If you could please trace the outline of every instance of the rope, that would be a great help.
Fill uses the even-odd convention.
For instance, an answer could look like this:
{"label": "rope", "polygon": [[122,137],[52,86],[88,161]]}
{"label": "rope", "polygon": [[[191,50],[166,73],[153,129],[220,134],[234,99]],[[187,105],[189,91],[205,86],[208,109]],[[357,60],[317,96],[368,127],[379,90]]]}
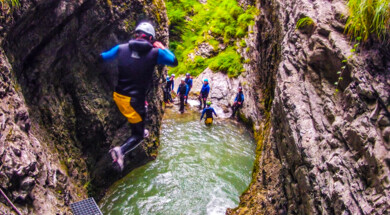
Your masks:
{"label": "rope", "polygon": [[6,195],[0,187],[0,191],[3,196],[6,200],[12,207],[16,212],[18,215],[22,215],[22,214],[15,206]]}

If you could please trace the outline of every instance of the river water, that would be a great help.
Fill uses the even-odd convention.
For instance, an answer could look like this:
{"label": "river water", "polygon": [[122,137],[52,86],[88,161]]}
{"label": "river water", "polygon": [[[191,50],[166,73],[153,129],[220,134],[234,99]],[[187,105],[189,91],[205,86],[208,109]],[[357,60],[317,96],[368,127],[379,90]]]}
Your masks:
{"label": "river water", "polygon": [[99,204],[104,215],[140,214],[144,215],[159,214],[163,215],[206,214],[225,214],[226,209],[238,206],[240,196],[250,183],[255,153],[255,145],[254,140],[246,129],[241,125],[228,119],[216,119],[213,126],[208,127],[199,121],[200,116],[199,112],[190,111],[184,114],[178,114],[176,108],[167,110],[164,116],[161,133],[161,143],[157,159],[133,171],[110,187],[106,195]]}

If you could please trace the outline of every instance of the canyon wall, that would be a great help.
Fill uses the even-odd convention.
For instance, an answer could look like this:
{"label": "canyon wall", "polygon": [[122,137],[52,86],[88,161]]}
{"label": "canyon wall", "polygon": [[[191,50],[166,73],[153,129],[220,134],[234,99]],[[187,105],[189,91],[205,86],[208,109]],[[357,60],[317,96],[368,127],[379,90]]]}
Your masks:
{"label": "canyon wall", "polygon": [[[372,39],[358,46],[357,53],[352,50],[355,44],[344,33],[348,10],[345,1],[283,1],[261,0],[256,3],[262,14],[256,19],[255,35],[252,46],[255,50],[251,52],[252,68],[245,72],[257,78],[248,80],[255,94],[246,97],[258,105],[242,109],[243,119],[251,119],[258,143],[258,152],[251,184],[241,197],[240,207],[229,209],[226,214],[390,214],[390,186],[389,181],[390,151],[390,63],[389,46]],[[296,26],[298,20],[308,16],[315,22],[297,30]],[[337,94],[335,83],[339,79],[338,70],[342,72]],[[253,117],[253,108],[257,109],[259,114]]]}
{"label": "canyon wall", "polygon": [[[98,54],[120,43],[128,42],[138,20],[148,19],[155,23],[157,39],[168,45],[168,22],[163,1],[80,0],[76,1],[41,0],[35,1],[20,0],[20,7],[10,9],[3,7],[1,19],[1,45],[0,60],[1,64],[0,107],[0,174],[1,188],[23,213],[44,214],[69,214],[69,204],[87,197],[87,193],[99,199],[105,188],[122,176],[110,169],[110,165],[105,162],[109,148],[120,144],[130,136],[128,123],[118,110],[112,99],[112,94],[116,81],[116,63],[102,64],[97,63]],[[123,174],[155,157],[157,153],[162,112],[162,92],[160,87],[164,70],[161,66],[155,73],[152,88],[147,97],[149,104],[147,126],[151,133],[150,140],[130,154]],[[10,206],[6,205],[4,199],[0,196],[0,214],[11,214]]]}

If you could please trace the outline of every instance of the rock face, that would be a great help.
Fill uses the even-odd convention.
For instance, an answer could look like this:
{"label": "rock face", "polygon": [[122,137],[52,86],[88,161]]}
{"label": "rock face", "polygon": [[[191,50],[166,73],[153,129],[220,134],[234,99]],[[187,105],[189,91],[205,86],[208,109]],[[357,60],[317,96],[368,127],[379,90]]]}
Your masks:
{"label": "rock face", "polygon": [[[83,0],[79,1],[21,1],[21,7],[0,20],[3,27],[0,31],[2,47],[0,51],[1,69],[0,98],[0,141],[0,186],[24,213],[43,214],[69,214],[69,203],[85,198],[88,190],[92,196],[99,198],[103,190],[121,176],[106,169],[104,161],[109,148],[122,143],[130,135],[127,121],[120,113],[112,100],[112,93],[116,80],[116,70],[115,63],[105,65],[96,63],[98,54],[118,44],[129,40],[137,22],[145,18],[151,19],[156,25],[157,39],[167,44],[168,40],[167,19],[164,2],[159,0],[151,2],[141,1],[109,1]],[[149,111],[148,128],[151,133],[151,138],[129,156],[124,173],[156,156],[159,139],[159,134],[162,112],[162,97],[161,84],[163,68],[159,68],[156,72],[152,84],[153,89],[148,93]],[[10,210],[5,206],[1,196],[0,214],[9,214]]]}
{"label": "rock face", "polygon": [[[353,46],[343,32],[347,9],[344,1],[308,1],[304,0],[290,1],[271,1],[257,1],[262,14],[256,19],[254,49],[251,53],[252,67],[255,79],[248,80],[253,89],[254,95],[245,97],[247,101],[252,99],[259,104],[251,107],[257,109],[260,114],[256,116],[247,113],[247,109],[243,109],[244,115],[251,117],[258,142],[258,157],[255,164],[253,180],[247,191],[243,194],[238,208],[227,210],[229,214],[390,214],[390,171],[390,144],[389,139],[390,113],[390,65],[389,46],[373,41],[360,47],[360,51],[345,63],[341,62],[348,57]],[[306,16],[311,17],[316,24],[309,30],[296,30],[295,26],[298,20]],[[343,80],[339,84],[340,93],[334,94],[336,90],[335,84],[340,70],[344,70],[342,74]]]}

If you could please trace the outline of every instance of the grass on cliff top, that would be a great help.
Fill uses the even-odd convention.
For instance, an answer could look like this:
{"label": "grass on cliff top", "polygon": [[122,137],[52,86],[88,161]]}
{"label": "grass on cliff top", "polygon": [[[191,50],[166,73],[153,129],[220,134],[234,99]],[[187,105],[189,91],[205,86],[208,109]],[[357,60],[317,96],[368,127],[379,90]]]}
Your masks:
{"label": "grass on cliff top", "polygon": [[[243,60],[233,47],[236,40],[245,37],[248,32],[248,26],[254,24],[254,18],[258,11],[255,7],[250,6],[245,10],[239,6],[236,0],[208,0],[206,4],[202,4],[197,0],[167,0],[167,10],[170,23],[170,48],[175,54],[179,62],[179,66],[174,68],[170,69],[169,73],[184,74],[188,72],[195,76],[201,73],[205,68],[209,67],[215,71],[221,71],[227,73],[230,77],[238,76],[243,70]],[[204,43],[208,43],[215,49],[210,58],[204,58],[200,56],[196,56],[192,59],[188,56],[194,53],[198,45]],[[220,44],[229,47],[222,51],[219,49]]]}
{"label": "grass on cliff top", "polygon": [[17,8],[21,5],[20,4],[19,0],[0,0],[1,9],[4,10],[6,8],[11,8],[9,9]]}
{"label": "grass on cliff top", "polygon": [[349,0],[348,4],[350,15],[347,21],[346,27],[346,31],[353,39],[361,37],[365,41],[373,34],[381,41],[389,42],[390,20],[390,0]]}

